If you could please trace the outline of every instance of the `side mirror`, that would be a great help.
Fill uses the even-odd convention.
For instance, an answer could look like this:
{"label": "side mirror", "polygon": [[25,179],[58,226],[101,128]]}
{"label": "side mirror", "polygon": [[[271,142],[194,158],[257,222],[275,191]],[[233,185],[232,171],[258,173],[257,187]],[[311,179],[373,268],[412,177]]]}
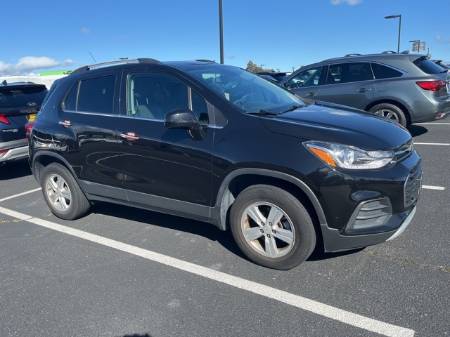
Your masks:
{"label": "side mirror", "polygon": [[199,126],[199,122],[197,118],[192,111],[175,111],[167,114],[165,120],[165,126],[168,128],[175,128],[188,129],[190,130],[195,129]]}

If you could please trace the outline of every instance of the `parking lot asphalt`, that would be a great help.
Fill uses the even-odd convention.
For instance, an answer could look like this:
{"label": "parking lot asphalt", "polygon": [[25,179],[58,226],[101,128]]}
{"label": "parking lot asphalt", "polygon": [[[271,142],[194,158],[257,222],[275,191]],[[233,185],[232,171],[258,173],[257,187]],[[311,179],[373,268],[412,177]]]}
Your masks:
{"label": "parking lot asphalt", "polygon": [[450,325],[448,320],[450,272],[449,256],[450,194],[450,145],[450,128],[449,119],[437,123],[416,125],[411,128],[416,147],[423,159],[424,185],[442,189],[423,189],[416,216],[407,231],[396,240],[361,250],[337,254],[315,254],[307,262],[290,271],[275,271],[258,266],[242,258],[229,233],[224,233],[207,224],[132,208],[98,203],[89,215],[76,221],[64,221],[51,215],[39,190],[9,199],[5,198],[38,188],[25,162],[14,163],[0,169],[0,336],[289,336],[445,336],[450,334]]}

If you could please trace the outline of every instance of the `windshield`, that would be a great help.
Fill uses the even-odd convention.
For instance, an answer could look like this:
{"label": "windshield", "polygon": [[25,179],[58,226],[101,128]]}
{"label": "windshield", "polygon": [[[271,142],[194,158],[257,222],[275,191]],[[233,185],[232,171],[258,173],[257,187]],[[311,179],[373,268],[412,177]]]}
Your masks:
{"label": "windshield", "polygon": [[187,70],[189,74],[223,97],[235,106],[248,113],[272,113],[276,114],[291,110],[304,105],[304,104],[298,97],[260,77],[237,67],[217,65],[208,65],[194,68]]}
{"label": "windshield", "polygon": [[18,87],[10,87],[0,88],[0,108],[16,108],[30,106],[40,106],[47,92],[45,86],[26,86],[22,87],[16,86]]}

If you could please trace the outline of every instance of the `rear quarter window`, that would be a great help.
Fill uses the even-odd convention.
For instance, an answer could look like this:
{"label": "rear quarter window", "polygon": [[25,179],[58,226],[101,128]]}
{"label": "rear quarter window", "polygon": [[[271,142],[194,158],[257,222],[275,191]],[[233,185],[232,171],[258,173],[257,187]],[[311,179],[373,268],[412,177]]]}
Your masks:
{"label": "rear quarter window", "polygon": [[417,58],[413,63],[424,72],[428,74],[434,74],[445,73],[446,71],[447,70],[434,62],[426,58]]}
{"label": "rear quarter window", "polygon": [[387,66],[382,65],[375,63],[371,64],[374,75],[376,79],[396,78],[402,76],[401,72]]}

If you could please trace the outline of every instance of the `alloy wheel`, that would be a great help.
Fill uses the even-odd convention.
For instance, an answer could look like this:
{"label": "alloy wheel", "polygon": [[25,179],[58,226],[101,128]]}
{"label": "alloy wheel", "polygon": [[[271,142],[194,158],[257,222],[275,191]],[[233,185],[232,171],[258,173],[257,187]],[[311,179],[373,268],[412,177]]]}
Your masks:
{"label": "alloy wheel", "polygon": [[286,255],[291,252],[294,247],[295,239],[295,229],[292,222],[287,214],[282,209],[275,205],[267,202],[256,202],[247,207],[243,213],[241,221],[241,229],[245,240],[250,247],[256,252],[266,257],[273,258],[278,258]]}
{"label": "alloy wheel", "polygon": [[69,187],[67,183],[63,177],[58,174],[52,174],[47,178],[46,185],[46,189],[45,191],[50,202],[52,206],[56,209],[60,211],[64,211],[68,210],[71,205],[72,201],[72,195]]}

